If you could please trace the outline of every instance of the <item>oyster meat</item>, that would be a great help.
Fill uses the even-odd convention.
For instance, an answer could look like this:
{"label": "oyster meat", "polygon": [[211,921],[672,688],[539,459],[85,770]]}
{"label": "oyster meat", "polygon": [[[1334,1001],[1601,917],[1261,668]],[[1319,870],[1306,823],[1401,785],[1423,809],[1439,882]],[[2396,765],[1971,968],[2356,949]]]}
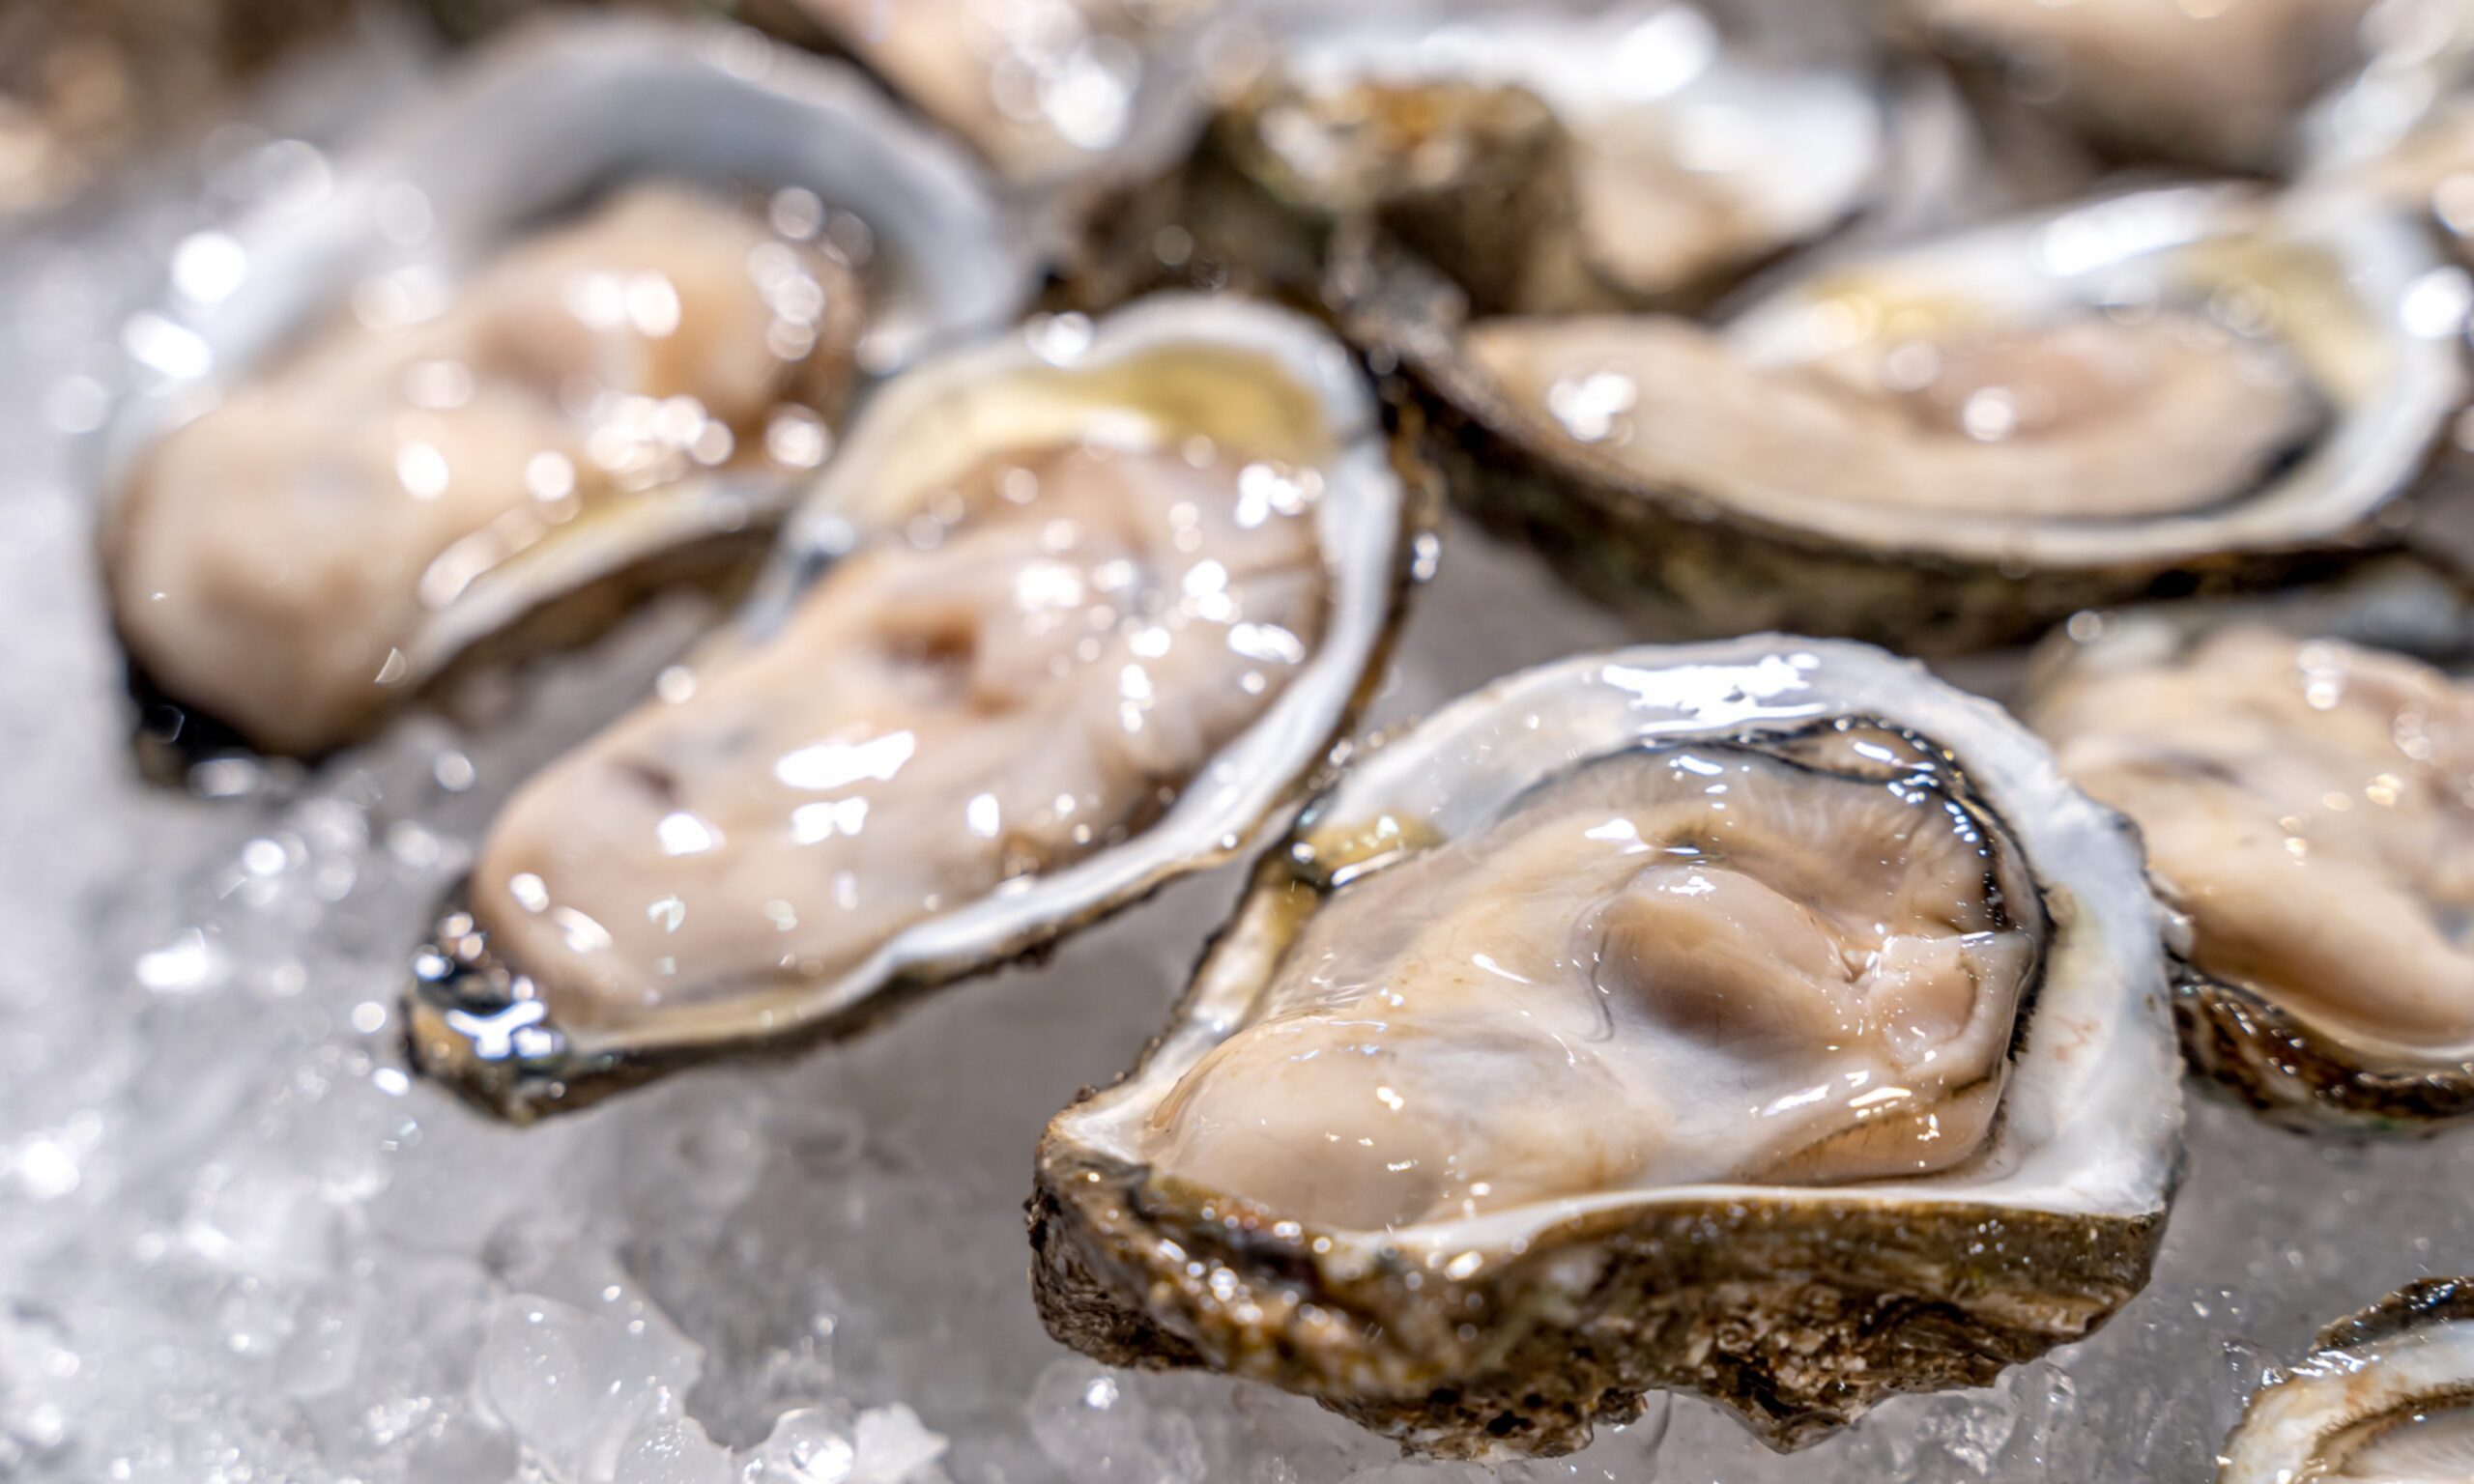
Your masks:
{"label": "oyster meat", "polygon": [[2218,1484],[2282,1484],[2304,1480],[2333,1484],[2454,1484],[2474,1475],[2474,1278],[2430,1277],[2417,1280],[2376,1304],[2322,1329],[2316,1352],[2256,1392],[2219,1458]]}
{"label": "oyster meat", "polygon": [[2362,31],[2374,0],[2229,0],[2202,5],[2159,0],[1903,0],[1897,8],[1936,47],[1960,59],[1994,63],[2017,94],[2058,104],[2095,134],[2115,145],[2217,168],[2260,170],[2285,162],[2299,117],[2316,97],[2365,63]]}
{"label": "oyster meat", "polygon": [[1410,0],[1390,5],[1276,10],[1268,27],[1277,61],[1227,104],[1219,131],[1240,169],[1286,206],[1321,221],[1380,220],[1488,304],[1535,309],[1698,296],[1792,246],[1826,234],[1870,203],[1885,178],[1893,143],[1890,108],[1863,76],[1822,69],[1775,67],[1734,54],[1701,10],[1659,0],[1585,11]]}
{"label": "oyster meat", "polygon": [[1764,638],[1578,658],[1508,678],[1357,757],[1261,865],[1235,920],[1210,949],[1174,1024],[1126,1080],[1057,1116],[1043,1140],[1032,1219],[1038,1298],[1052,1333],[1108,1362],[1202,1363],[1301,1391],[1417,1449],[1455,1455],[1568,1451],[1663,1385],[1707,1393],[1781,1448],[1812,1442],[1890,1391],[1968,1384],[2094,1327],[2143,1282],[2176,1172],[2179,1112],[2156,917],[2127,827],[2062,783],[2042,747],[1995,709],[1862,646]]}
{"label": "oyster meat", "polygon": [[1646,479],[1760,499],[1760,492],[1801,489],[1856,506],[1971,514],[1994,508],[2024,519],[2134,518],[2200,510],[2253,490],[2317,433],[2325,419],[2310,383],[2282,352],[2191,311],[2166,310],[2125,325],[2098,317],[1881,337],[1802,360],[1769,365],[1747,359],[1720,334],[1682,319],[1487,320],[1470,328],[1467,353],[1523,405],[1544,408],[1573,439],[1599,443]]}
{"label": "oyster meat", "polygon": [[101,545],[135,691],[147,700],[140,757],[170,765],[229,741],[311,756],[351,740],[477,645],[507,658],[599,627],[642,585],[747,571],[794,487],[830,449],[855,379],[891,370],[937,341],[1009,321],[1031,287],[1032,262],[967,157],[902,119],[849,70],[784,54],[751,74],[746,32],[605,17],[530,26],[468,63],[436,101],[389,122],[337,166],[333,190],[315,206],[236,220],[123,337],[144,365],[107,431]]}
{"label": "oyster meat", "polygon": [[1167,298],[1098,326],[1063,321],[901,380],[872,406],[805,514],[782,577],[691,677],[536,776],[505,807],[422,969],[414,1031],[420,1059],[518,1114],[690,1057],[845,1026],[879,1008],[880,995],[986,968],[1236,848],[1323,757],[1385,642],[1409,520],[1365,389],[1337,344],[1287,314],[1230,303]]}
{"label": "oyster meat", "polygon": [[412,675],[435,672],[457,635],[428,621],[570,523],[604,521],[632,499],[666,498],[682,479],[812,467],[849,394],[865,310],[857,274],[824,243],[782,239],[760,214],[668,185],[646,185],[512,248],[472,276],[443,312],[408,325],[373,307],[298,348],[149,449],[118,509],[107,546],[119,627],[132,659],[166,694],[201,705],[265,751],[313,755],[360,730]]}
{"label": "oyster meat", "polygon": [[2462,391],[2462,286],[2407,215],[2370,209],[2321,214],[2229,187],[2180,187],[2117,196],[1899,249],[1826,263],[1716,328],[1666,315],[1496,316],[1459,324],[1431,275],[1372,256],[1342,271],[1353,327],[1400,357],[1428,395],[1438,459],[1481,516],[1529,531],[1591,590],[1693,629],[1794,624],[1946,651],[2015,636],[2078,607],[2143,590],[2164,577],[2235,584],[2285,575],[2331,552],[2397,539],[2375,517],[2421,477]]}
{"label": "oyster meat", "polygon": [[2074,781],[2140,824],[2160,892],[2189,921],[2177,1007],[2191,1059],[2254,1105],[2287,1122],[2420,1130],[2474,1112],[2474,694],[2431,667],[2406,657],[2238,621],[2188,638],[2150,616],[2113,618],[2054,661],[2025,710]]}

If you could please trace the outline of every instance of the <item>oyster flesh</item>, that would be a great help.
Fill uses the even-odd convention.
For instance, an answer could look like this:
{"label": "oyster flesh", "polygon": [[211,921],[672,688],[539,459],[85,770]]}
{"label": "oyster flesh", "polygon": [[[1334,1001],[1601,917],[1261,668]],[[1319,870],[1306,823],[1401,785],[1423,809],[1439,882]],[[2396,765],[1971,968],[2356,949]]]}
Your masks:
{"label": "oyster flesh", "polygon": [[2237,619],[2192,635],[2156,614],[2127,614],[2091,623],[2049,658],[2023,714],[2053,745],[2065,774],[2140,825],[2160,895],[2188,920],[2175,1001],[2189,1059],[2255,1107],[2291,1125],[2424,1132],[2474,1114],[2474,690],[2408,657]]}
{"label": "oyster flesh", "polygon": [[2017,635],[2071,610],[2172,580],[2246,581],[2286,574],[2336,551],[2395,539],[2374,518],[2420,476],[2465,385],[2459,344],[2464,285],[2402,214],[2288,212],[2241,188],[2178,187],[2115,196],[1925,243],[1824,265],[1717,328],[1668,316],[1505,316],[1456,324],[1449,295],[1402,265],[1369,260],[1342,270],[1354,329],[1400,356],[1432,405],[1435,456],[1482,517],[1532,533],[1591,590],[1694,629],[1791,625],[1946,651]]}
{"label": "oyster flesh", "polygon": [[1361,377],[1337,342],[1293,315],[1226,301],[1164,297],[1099,324],[1061,320],[901,378],[872,404],[806,508],[777,579],[688,678],[533,778],[505,807],[419,969],[411,1020],[418,1062],[514,1117],[576,1101],[675,1064],[844,1030],[882,1011],[888,997],[992,966],[1238,849],[1321,763],[1386,647],[1415,522]]}
{"label": "oyster flesh", "polygon": [[1031,1220],[1038,1300],[1051,1333],[1109,1363],[1205,1364],[1300,1391],[1416,1449],[1459,1456],[1568,1452],[1665,1386],[1710,1395],[1779,1448],[1813,1442],[1888,1392],[1969,1384],[2094,1328],[2144,1282],[2177,1170],[2179,1108],[2157,922],[2128,828],[2061,781],[2041,746],[1996,709],[1865,646],[1766,637],[1580,657],[1506,678],[1355,758],[1259,868],[1235,919],[1209,950],[1175,1021],[1125,1080],[1056,1116],[1042,1143]]}
{"label": "oyster flesh", "polygon": [[2217,1484],[2453,1484],[2474,1476],[2474,1277],[2431,1277],[2416,1280],[2373,1306],[2323,1328],[2315,1353],[2255,1393],[2220,1455]]}
{"label": "oyster flesh", "polygon": [[[261,750],[312,756],[356,737],[473,647],[537,618],[540,638],[634,584],[739,569],[832,442],[855,381],[945,336],[1003,322],[1027,291],[1029,273],[992,200],[960,156],[902,122],[849,72],[786,57],[760,84],[710,59],[706,32],[636,22],[549,29],[485,59],[441,105],[400,126],[348,165],[322,220],[250,219],[219,239],[221,270],[175,273],[175,304],[129,337],[168,374],[113,427],[101,545],[135,690],[163,702],[144,724],[192,756],[217,731]],[[501,158],[512,143],[522,173],[473,170],[475,152]]]}
{"label": "oyster flesh", "polygon": [[[264,751],[312,755],[361,729],[413,675],[433,673],[467,635],[431,619],[571,522],[605,519],[636,498],[715,471],[790,472],[842,414],[864,314],[856,273],[815,243],[781,240],[761,217],[668,185],[633,186],[582,217],[517,245],[473,276],[442,314],[412,324],[353,319],[307,342],[149,449],[119,506],[109,553],[120,632],[133,660],[164,693],[199,703]],[[749,263],[772,263],[778,276],[760,282]]]}
{"label": "oyster flesh", "polygon": [[1891,101],[1856,71],[1768,64],[1737,53],[1698,8],[1658,0],[1577,12],[1437,0],[1407,0],[1383,6],[1274,8],[1264,26],[1274,62],[1227,101],[1216,128],[1217,151],[1283,210],[1314,223],[1378,221],[1489,306],[1534,310],[1699,298],[1792,247],[1823,236],[1877,201],[1889,179],[1897,136]]}

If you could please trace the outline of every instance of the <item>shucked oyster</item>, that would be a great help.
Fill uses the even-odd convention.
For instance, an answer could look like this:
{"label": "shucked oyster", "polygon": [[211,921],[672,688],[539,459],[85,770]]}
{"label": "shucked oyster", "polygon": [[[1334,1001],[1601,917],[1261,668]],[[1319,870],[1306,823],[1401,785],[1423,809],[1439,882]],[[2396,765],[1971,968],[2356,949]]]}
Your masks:
{"label": "shucked oyster", "polygon": [[1772,638],[1574,659],[1507,678],[1356,758],[1262,864],[1235,920],[1209,951],[1175,1022],[1126,1080],[1057,1116],[1043,1142],[1031,1219],[1038,1301],[1053,1334],[1110,1363],[1205,1364],[1304,1392],[1414,1448],[1457,1455],[1569,1451],[1660,1385],[1707,1393],[1780,1448],[1809,1443],[1891,1391],[1965,1385],[2093,1328],[2143,1283],[2175,1175],[2179,1113],[2156,916],[2128,829],[2061,781],[2041,746],[1996,710],[1870,648]]}
{"label": "shucked oyster", "polygon": [[2062,108],[2110,143],[2216,168],[2260,170],[2285,163],[2298,118],[2314,99],[2367,59],[2360,35],[2374,0],[1901,0],[1896,9],[1940,49],[1964,61],[1994,64],[2012,94]]}
{"label": "shucked oyster", "polygon": [[1224,0],[792,0],[844,46],[929,114],[966,139],[1012,180],[1040,183],[1157,164],[1187,142],[1197,112],[1189,49]]}
{"label": "shucked oyster", "polygon": [[848,396],[864,312],[857,275],[829,249],[776,236],[761,216],[671,186],[644,186],[513,248],[468,279],[445,312],[414,324],[354,319],[308,342],[149,449],[117,511],[108,542],[119,629],[133,660],[166,694],[201,704],[265,751],[313,755],[361,728],[417,676],[427,676],[474,637],[512,618],[507,568],[576,522],[625,527],[631,503],[677,499],[680,481],[792,471],[809,464]]}
{"label": "shucked oyster", "polygon": [[2240,621],[2190,636],[2158,615],[2112,616],[2052,661],[2026,712],[2075,782],[2141,825],[2160,893],[2189,920],[2176,999],[2187,1052],[2195,1064],[2261,1110],[2287,1123],[2423,1130],[2474,1113],[2474,693],[2408,658]]}
{"label": "shucked oyster", "polygon": [[1668,317],[1510,317],[1454,325],[1449,296],[1422,298],[1417,272],[1363,264],[1343,277],[1358,330],[1395,350],[1431,394],[1438,452],[1482,515],[1532,530],[1596,591],[1712,627],[1786,623],[1938,648],[1965,647],[2165,579],[2239,578],[2287,571],[2317,554],[2390,538],[2373,518],[2417,477],[2464,385],[2457,343],[2464,285],[2405,218],[2358,210],[2306,219],[2239,190],[2190,187],[2130,194],[1820,269],[1716,330]]}
{"label": "shucked oyster", "polygon": [[[1694,298],[1846,221],[1884,189],[1896,138],[1890,104],[1858,73],[1768,65],[1733,53],[1699,9],[1656,0],[1575,13],[1548,7],[1399,0],[1350,7],[1273,6],[1265,27],[1273,63],[1227,103],[1216,129],[1215,155],[1282,209],[1314,223],[1378,221],[1489,306],[1539,309]],[[1223,235],[1262,234],[1257,223],[1238,222]],[[1261,243],[1233,242],[1234,252],[1261,253]]]}
{"label": "shucked oyster", "polygon": [[471,646],[547,608],[570,616],[617,579],[706,569],[714,553],[747,556],[831,440],[854,374],[888,369],[935,339],[1003,322],[1027,291],[1028,265],[964,158],[902,122],[851,73],[784,56],[759,81],[708,55],[728,36],[648,23],[606,23],[540,30],[486,58],[433,110],[400,122],[342,169],[331,199],[311,214],[248,219],[176,275],[176,303],[134,326],[129,339],[165,377],[114,426],[102,539],[115,610],[138,683],[177,708],[147,725],[189,747],[210,721],[263,749],[313,755],[351,738]]}
{"label": "shucked oyster", "polygon": [[910,373],[874,401],[802,515],[788,566],[692,678],[545,770],[508,803],[420,968],[411,1018],[418,1061],[519,1118],[689,1060],[843,1030],[883,1010],[885,997],[990,967],[1236,850],[1320,763],[1386,644],[1412,524],[1367,393],[1340,346],[1294,316],[1228,301],[1162,298],[1092,327],[1070,320]]}
{"label": "shucked oyster", "polygon": [[2316,1352],[2256,1393],[2219,1458],[2218,1484],[2454,1484],[2474,1475],[2474,1278],[2437,1277],[2417,1280],[2373,1306],[2323,1328]]}

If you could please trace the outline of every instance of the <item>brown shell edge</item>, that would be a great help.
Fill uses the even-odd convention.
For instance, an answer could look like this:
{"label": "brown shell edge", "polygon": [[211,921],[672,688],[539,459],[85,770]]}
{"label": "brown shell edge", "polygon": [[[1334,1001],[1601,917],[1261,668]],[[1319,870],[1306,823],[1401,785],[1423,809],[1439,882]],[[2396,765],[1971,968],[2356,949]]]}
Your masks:
{"label": "brown shell edge", "polygon": [[2211,979],[2188,965],[2176,964],[2172,997],[2174,1014],[2186,1061],[2193,1070],[2270,1122],[2298,1132],[2429,1136],[2474,1117],[2474,1064],[2373,1065],[2325,1033],[2249,989]]}
{"label": "brown shell edge", "polygon": [[1566,1454],[1587,1444],[1597,1424],[1631,1421],[1651,1388],[1691,1391],[1726,1407],[1769,1446],[1786,1452],[1825,1440],[1888,1394],[1986,1384],[2002,1369],[2090,1334],[2144,1285],[2164,1232],[2165,1213],[2089,1216],[1971,1206],[1842,1206],[1816,1221],[1817,1199],[1668,1203],[1577,1218],[1455,1280],[1388,1250],[1366,1273],[1344,1273],[1313,1252],[1314,1238],[1243,1207],[1215,1208],[1128,1166],[1073,1150],[1050,1129],[1028,1212],[1036,1304],[1053,1337],[1107,1363],[1155,1369],[1204,1364],[1300,1392],[1417,1452],[1452,1457]]}

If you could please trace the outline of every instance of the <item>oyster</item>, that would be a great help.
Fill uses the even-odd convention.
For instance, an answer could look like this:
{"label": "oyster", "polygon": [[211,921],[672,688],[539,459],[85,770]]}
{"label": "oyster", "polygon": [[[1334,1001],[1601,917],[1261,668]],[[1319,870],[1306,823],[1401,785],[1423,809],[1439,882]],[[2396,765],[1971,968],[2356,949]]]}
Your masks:
{"label": "oyster", "polygon": [[2376,213],[2293,214],[2239,188],[2184,187],[2133,193],[1819,268],[1714,330],[1672,316],[1515,316],[1459,324],[1450,289],[1400,261],[1361,260],[1338,274],[1354,331],[1395,352],[1428,394],[1435,457],[1482,517],[1534,535],[1588,588],[1689,629],[1792,625],[1947,651],[2013,636],[2077,608],[2170,583],[2244,581],[2294,572],[2338,552],[2394,539],[2378,519],[2420,475],[2465,386],[2458,342],[2465,288],[2407,218]]}
{"label": "oyster", "polygon": [[2301,1480],[2362,1484],[2449,1484],[2474,1476],[2474,1278],[2420,1278],[2373,1306],[2323,1328],[2313,1355],[2256,1392],[2219,1458],[2218,1484],[2282,1484]]}
{"label": "oyster", "polygon": [[835,41],[920,108],[965,139],[1013,181],[1050,186],[1076,178],[1158,168],[1188,143],[1200,119],[1191,52],[1223,0],[792,0]]}
{"label": "oyster", "polygon": [[1298,317],[1232,301],[1163,297],[1099,324],[1064,319],[899,378],[870,406],[804,510],[782,567],[692,677],[537,775],[505,807],[419,967],[409,1017],[417,1061],[514,1118],[571,1104],[681,1063],[844,1031],[881,1012],[893,997],[995,965],[1238,849],[1322,762],[1386,648],[1416,522],[1361,377],[1337,342]]}
{"label": "oyster", "polygon": [[2189,633],[2159,614],[2128,614],[2079,626],[2087,637],[2052,654],[2023,711],[2078,784],[2141,825],[2160,895],[2187,918],[2175,1001],[2189,1060],[2252,1105],[2286,1124],[2422,1132],[2474,1113],[2474,808],[2464,784],[2474,765],[2474,692],[2415,659],[2237,619]]}
{"label": "oyster", "polygon": [[2304,123],[2301,185],[2340,197],[2356,191],[2431,216],[2446,231],[2461,258],[2474,226],[2474,99],[2466,91],[2474,73],[2474,11],[2451,0],[2435,4],[2395,7],[2376,12],[2364,32],[2373,53],[2366,67],[2317,102]]}
{"label": "oyster", "polygon": [[[572,617],[620,581],[725,568],[748,556],[831,441],[855,376],[888,368],[933,340],[1003,322],[1027,292],[1029,271],[992,200],[962,159],[897,119],[853,75],[786,57],[759,83],[714,61],[712,33],[640,23],[572,26],[519,43],[481,65],[453,97],[350,163],[317,221],[272,215],[243,223],[176,276],[176,308],[147,317],[129,339],[172,373],[114,426],[101,541],[116,618],[139,691],[167,702],[146,725],[191,749],[216,728],[265,751],[315,756],[358,735],[462,654],[549,608]],[[522,174],[474,171],[481,156],[525,159]]]}
{"label": "oyster", "polygon": [[2298,120],[2314,100],[2367,60],[2360,36],[2374,0],[2226,0],[2222,4],[2191,5],[2170,0],[1900,0],[1895,12],[1940,52],[2002,72],[2008,92],[2053,104],[2108,144],[2215,168],[2264,171],[2286,162]]}
{"label": "oyster", "polygon": [[1862,645],[1765,637],[1576,658],[1506,678],[1358,756],[1260,865],[1234,920],[1210,948],[1173,1023],[1127,1078],[1056,1116],[1042,1142],[1031,1217],[1038,1302],[1052,1334],[1109,1363],[1204,1364],[1303,1392],[1415,1449],[1456,1455],[1570,1451],[1601,1421],[1627,1421],[1650,1387],[1688,1388],[1724,1403],[1775,1447],[1808,1444],[1892,1391],[1966,1385],[2094,1328],[2144,1282],[2178,1168],[2179,1105],[2157,923],[2129,829],[2062,782],[2041,746],[1996,709]]}
{"label": "oyster", "polygon": [[[1403,0],[1390,5],[1274,8],[1265,29],[1274,63],[1224,103],[1193,211],[1205,219],[1233,208],[1211,199],[1216,166],[1318,234],[1334,223],[1378,221],[1489,307],[1538,309],[1698,299],[1792,247],[1823,236],[1879,200],[1900,140],[1891,103],[1856,71],[1769,64],[1739,54],[1699,9],[1658,0],[1576,12],[1436,0]],[[1280,234],[1243,217],[1215,234],[1217,247],[1262,267]]]}

